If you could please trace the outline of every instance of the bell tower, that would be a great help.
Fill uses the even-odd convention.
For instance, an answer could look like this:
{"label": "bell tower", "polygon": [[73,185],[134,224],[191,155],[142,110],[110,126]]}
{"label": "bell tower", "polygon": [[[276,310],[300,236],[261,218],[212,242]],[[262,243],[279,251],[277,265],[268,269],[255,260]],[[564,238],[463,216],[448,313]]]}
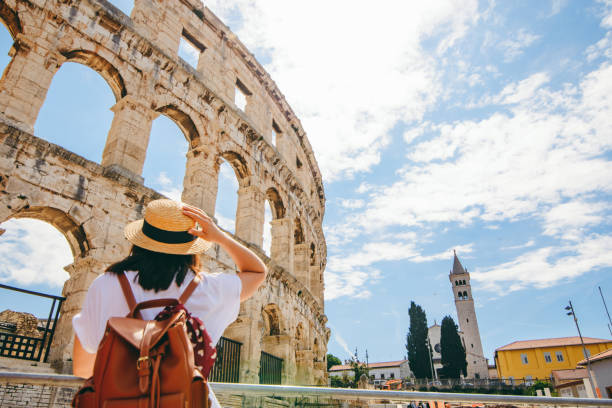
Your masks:
{"label": "bell tower", "polygon": [[473,299],[469,273],[462,265],[454,251],[453,267],[449,275],[450,280],[454,296],[459,326],[462,333],[466,354],[467,366],[467,378],[488,378],[488,364],[487,360],[484,356]]}

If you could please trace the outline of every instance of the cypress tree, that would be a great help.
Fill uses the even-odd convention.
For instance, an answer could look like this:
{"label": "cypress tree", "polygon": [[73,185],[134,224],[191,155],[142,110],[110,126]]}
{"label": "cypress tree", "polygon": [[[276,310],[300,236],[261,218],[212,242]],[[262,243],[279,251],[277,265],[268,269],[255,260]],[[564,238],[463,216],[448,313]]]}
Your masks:
{"label": "cypress tree", "polygon": [[467,368],[466,353],[458,332],[458,328],[451,316],[445,316],[442,321],[441,326],[441,338],[440,342],[442,370],[443,375],[447,378],[460,378],[460,374],[467,375]]}
{"label": "cypress tree", "polygon": [[428,346],[428,335],[427,320],[425,312],[421,307],[412,301],[409,309],[410,325],[407,335],[406,344],[410,369],[416,378],[431,378],[432,373],[431,364],[431,352]]}

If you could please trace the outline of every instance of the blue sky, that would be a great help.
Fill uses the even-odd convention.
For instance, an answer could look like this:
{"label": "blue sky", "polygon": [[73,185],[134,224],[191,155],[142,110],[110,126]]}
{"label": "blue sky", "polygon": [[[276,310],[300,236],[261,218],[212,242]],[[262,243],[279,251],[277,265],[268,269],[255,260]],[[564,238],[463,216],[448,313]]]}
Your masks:
{"label": "blue sky", "polygon": [[[223,19],[268,70],[302,121],[324,176],[327,203],[324,226],[328,247],[325,306],[332,332],[328,351],[344,359],[357,347],[362,355],[367,348],[371,362],[402,359],[408,323],[407,310],[412,299],[426,310],[430,325],[455,312],[448,275],[454,248],[472,275],[473,292],[486,357],[493,358],[494,349],[516,340],[576,335],[575,327],[562,308],[572,299],[585,336],[610,338],[598,285],[612,307],[612,255],[611,216],[612,162],[612,1],[463,1],[399,2],[319,1],[305,2],[230,0],[204,3]],[[55,77],[35,128],[36,134],[99,163],[112,115],[113,96],[105,82],[95,72],[76,64],[65,64]],[[41,226],[22,220],[10,223],[0,245],[0,280],[59,294],[64,278],[60,266],[70,263],[70,252],[60,238],[47,238],[47,254],[33,256]],[[154,122],[144,173],[145,184],[176,198],[181,188],[187,144],[177,127],[163,115]],[[222,226],[232,229],[236,200],[236,182],[229,165],[223,165],[216,216]],[[6,55],[11,43],[7,30],[0,30],[0,55]],[[110,1],[128,13],[131,3]],[[189,50],[181,48],[181,55],[189,61]]]}

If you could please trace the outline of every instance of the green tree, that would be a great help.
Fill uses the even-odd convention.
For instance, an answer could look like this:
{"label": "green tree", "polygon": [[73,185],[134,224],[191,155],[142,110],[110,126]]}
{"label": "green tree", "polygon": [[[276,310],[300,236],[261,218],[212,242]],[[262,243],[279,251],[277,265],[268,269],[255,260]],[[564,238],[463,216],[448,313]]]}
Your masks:
{"label": "green tree", "polygon": [[409,365],[412,372],[416,378],[431,378],[432,374],[431,359],[431,351],[428,345],[428,333],[426,313],[421,307],[412,301],[409,309],[410,325],[406,341],[406,347],[408,355]]}
{"label": "green tree", "polygon": [[329,370],[332,366],[338,365],[342,365],[342,363],[340,359],[332,354],[327,354],[327,368],[328,372]]}
{"label": "green tree", "polygon": [[355,350],[355,355],[351,357],[348,364],[352,367],[354,375],[353,378],[353,382],[352,387],[355,388],[357,387],[357,384],[363,373],[369,378],[369,370],[366,362],[360,361],[357,354],[357,350]]}
{"label": "green tree", "polygon": [[443,375],[448,378],[459,378],[461,373],[465,376],[467,375],[467,368],[466,353],[458,332],[458,328],[451,316],[445,316],[442,321],[441,326],[441,338],[440,342],[442,370]]}

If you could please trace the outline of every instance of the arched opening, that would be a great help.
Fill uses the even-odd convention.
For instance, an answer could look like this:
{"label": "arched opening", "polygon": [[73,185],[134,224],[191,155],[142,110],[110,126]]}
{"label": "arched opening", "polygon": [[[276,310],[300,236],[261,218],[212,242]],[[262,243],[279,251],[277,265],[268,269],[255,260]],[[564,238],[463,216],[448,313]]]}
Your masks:
{"label": "arched opening", "polygon": [[463,295],[461,291],[460,290],[457,294],[457,298],[460,300],[463,300]]}
{"label": "arched opening", "polygon": [[[46,98],[41,108],[35,124],[35,135],[60,146],[89,160],[100,163],[113,116],[110,108],[115,104],[117,92],[121,93],[116,82],[108,82],[95,70],[79,63],[68,62],[63,64],[55,75],[48,90]],[[87,62],[94,63],[94,60],[86,60],[86,53],[80,54],[75,51],[74,57],[77,62]]]}
{"label": "arched opening", "polygon": [[[2,234],[0,238],[0,282],[9,286],[61,297],[65,282],[70,277],[64,268],[74,262],[74,253],[79,251],[79,247],[75,248],[75,236],[70,232],[66,233],[63,219],[53,223],[43,217],[36,217],[36,212],[29,214],[19,214],[20,218],[11,218],[0,225]],[[5,331],[17,336],[12,339],[18,339],[22,336],[38,339],[30,341],[30,347],[21,350],[21,357],[44,357],[45,351],[56,314],[59,309],[59,304],[51,299],[8,289],[0,288],[0,321]],[[8,337],[3,346],[14,349]]]}
{"label": "arched opening", "polygon": [[2,23],[2,28],[0,28],[0,72],[4,72],[11,60],[11,58],[8,54],[14,42],[14,39],[18,33],[22,30],[20,22],[16,13],[7,6],[5,2],[0,2],[0,20]]}
{"label": "arched opening", "polygon": [[240,172],[225,158],[223,158],[219,167],[218,186],[217,195],[215,203],[215,217],[219,226],[232,233],[235,233],[238,200],[239,176]]}
{"label": "arched opening", "polygon": [[315,266],[316,264],[316,249],[315,244],[311,242],[310,246],[309,257],[310,261],[310,266]]}
{"label": "arched opening", "polygon": [[459,284],[457,280],[455,282],[456,287],[457,286],[459,285]]}
{"label": "arched opening", "polygon": [[143,169],[144,184],[169,198],[180,201],[183,189],[183,183],[187,159],[186,155],[189,147],[187,136],[180,125],[171,117],[167,117],[164,112],[153,121]]}
{"label": "arched opening", "polygon": [[272,210],[271,205],[269,200],[266,200],[264,207],[264,213],[263,236],[263,241],[262,248],[264,252],[267,256],[271,256],[272,242],[272,227],[271,223],[273,219]]}
{"label": "arched opening", "polygon": [[301,222],[299,218],[295,218],[294,223],[294,242],[296,245],[304,243],[304,236],[302,227]]}
{"label": "arched opening", "polygon": [[305,331],[302,323],[300,321],[296,327],[295,332],[295,336],[294,336],[296,351],[304,350],[307,349],[307,340]]}
{"label": "arched opening", "polygon": [[464,291],[463,294],[463,298],[467,300],[468,298],[468,296],[467,291]]}
{"label": "arched opening", "polygon": [[280,335],[281,331],[280,320],[280,310],[276,304],[269,304],[262,309],[262,315],[264,323],[264,331],[265,335],[273,336]]}

